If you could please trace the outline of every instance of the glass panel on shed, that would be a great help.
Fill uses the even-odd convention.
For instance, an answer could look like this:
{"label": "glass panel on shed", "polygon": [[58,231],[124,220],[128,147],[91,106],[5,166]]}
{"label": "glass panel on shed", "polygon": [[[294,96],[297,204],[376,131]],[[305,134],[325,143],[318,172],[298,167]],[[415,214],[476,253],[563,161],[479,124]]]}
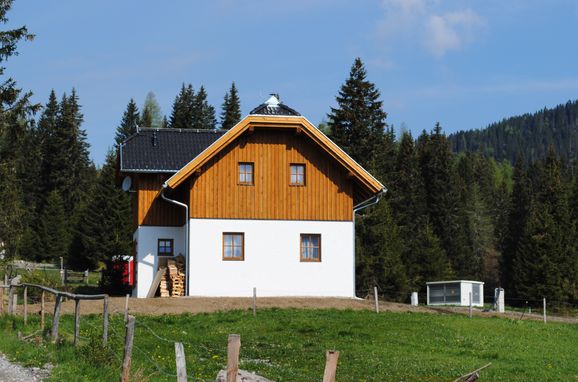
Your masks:
{"label": "glass panel on shed", "polygon": [[472,300],[474,304],[478,304],[481,302],[480,299],[480,284],[472,284]]}
{"label": "glass panel on shed", "polygon": [[431,284],[433,285],[429,285],[429,302],[432,303],[444,303],[444,285],[442,284]]}
{"label": "glass panel on shed", "polygon": [[460,283],[448,283],[450,284],[445,284],[445,290],[446,288],[445,295],[446,299],[445,300],[446,303],[459,303],[461,302]]}

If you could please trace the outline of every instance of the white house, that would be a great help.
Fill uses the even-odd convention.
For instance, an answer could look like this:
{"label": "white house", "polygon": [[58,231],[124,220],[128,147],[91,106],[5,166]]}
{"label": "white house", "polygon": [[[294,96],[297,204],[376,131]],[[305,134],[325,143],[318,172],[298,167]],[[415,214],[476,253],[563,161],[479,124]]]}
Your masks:
{"label": "white house", "polygon": [[120,172],[132,180],[136,284],[132,296],[146,297],[158,268],[170,258],[182,254],[186,264],[186,293],[191,296],[249,296],[255,286],[260,296],[355,296],[355,264],[354,211],[377,202],[384,191],[384,186],[365,170],[303,116],[272,97],[228,131],[161,129],[141,129],[120,146]]}

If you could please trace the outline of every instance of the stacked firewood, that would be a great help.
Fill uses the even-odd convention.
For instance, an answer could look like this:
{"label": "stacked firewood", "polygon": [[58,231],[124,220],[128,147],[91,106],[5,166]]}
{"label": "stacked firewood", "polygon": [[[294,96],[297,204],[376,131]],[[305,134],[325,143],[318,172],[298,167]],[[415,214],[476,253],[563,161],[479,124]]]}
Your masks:
{"label": "stacked firewood", "polygon": [[168,262],[168,278],[170,278],[171,290],[171,296],[185,296],[185,279],[184,264],[184,260],[182,256],[178,256],[175,260],[170,259]]}
{"label": "stacked firewood", "polygon": [[160,297],[170,297],[169,286],[168,272],[165,271],[164,275],[161,280],[160,283]]}

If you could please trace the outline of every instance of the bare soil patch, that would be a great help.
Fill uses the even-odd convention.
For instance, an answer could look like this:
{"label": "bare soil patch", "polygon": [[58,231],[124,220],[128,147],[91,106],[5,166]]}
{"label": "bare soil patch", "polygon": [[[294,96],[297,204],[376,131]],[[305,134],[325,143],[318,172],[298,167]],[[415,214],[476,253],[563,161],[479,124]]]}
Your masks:
{"label": "bare soil patch", "polygon": [[[157,315],[191,313],[207,313],[234,310],[252,310],[252,299],[224,297],[220,298],[208,297],[174,297],[172,298],[129,298],[129,314]],[[374,310],[373,300],[361,299],[331,298],[295,297],[263,297],[257,299],[257,309],[264,309],[276,308],[285,309],[290,308],[303,309]],[[456,307],[446,306],[442,307],[412,306],[408,304],[380,301],[380,312],[417,312],[437,314],[462,314],[467,315],[470,310],[466,307]],[[477,316],[492,317],[505,317],[517,320],[543,320],[541,315],[509,311],[501,314],[491,311],[483,311],[475,308],[472,313]],[[103,300],[88,300],[81,302],[81,314],[102,314]],[[124,314],[125,297],[110,297],[109,302],[109,311],[113,314]],[[563,317],[548,315],[548,321],[557,322],[578,323],[578,318],[569,316]],[[62,306],[62,311],[65,315],[74,313],[74,301],[65,301]],[[40,304],[29,304],[29,314],[40,313]],[[54,306],[53,302],[47,302],[46,307],[48,312],[52,311]],[[23,308],[20,304],[16,312],[21,314]]]}

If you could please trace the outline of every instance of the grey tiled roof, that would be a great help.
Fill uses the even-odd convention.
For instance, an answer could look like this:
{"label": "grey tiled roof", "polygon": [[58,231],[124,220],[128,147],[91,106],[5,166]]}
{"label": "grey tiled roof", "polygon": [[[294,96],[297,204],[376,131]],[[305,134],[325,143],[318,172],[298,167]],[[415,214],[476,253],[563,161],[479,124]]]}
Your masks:
{"label": "grey tiled roof", "polygon": [[205,130],[165,128],[161,129],[141,129],[135,134],[130,137],[120,147],[121,171],[130,172],[176,172],[184,166],[225,133],[223,130]]}

